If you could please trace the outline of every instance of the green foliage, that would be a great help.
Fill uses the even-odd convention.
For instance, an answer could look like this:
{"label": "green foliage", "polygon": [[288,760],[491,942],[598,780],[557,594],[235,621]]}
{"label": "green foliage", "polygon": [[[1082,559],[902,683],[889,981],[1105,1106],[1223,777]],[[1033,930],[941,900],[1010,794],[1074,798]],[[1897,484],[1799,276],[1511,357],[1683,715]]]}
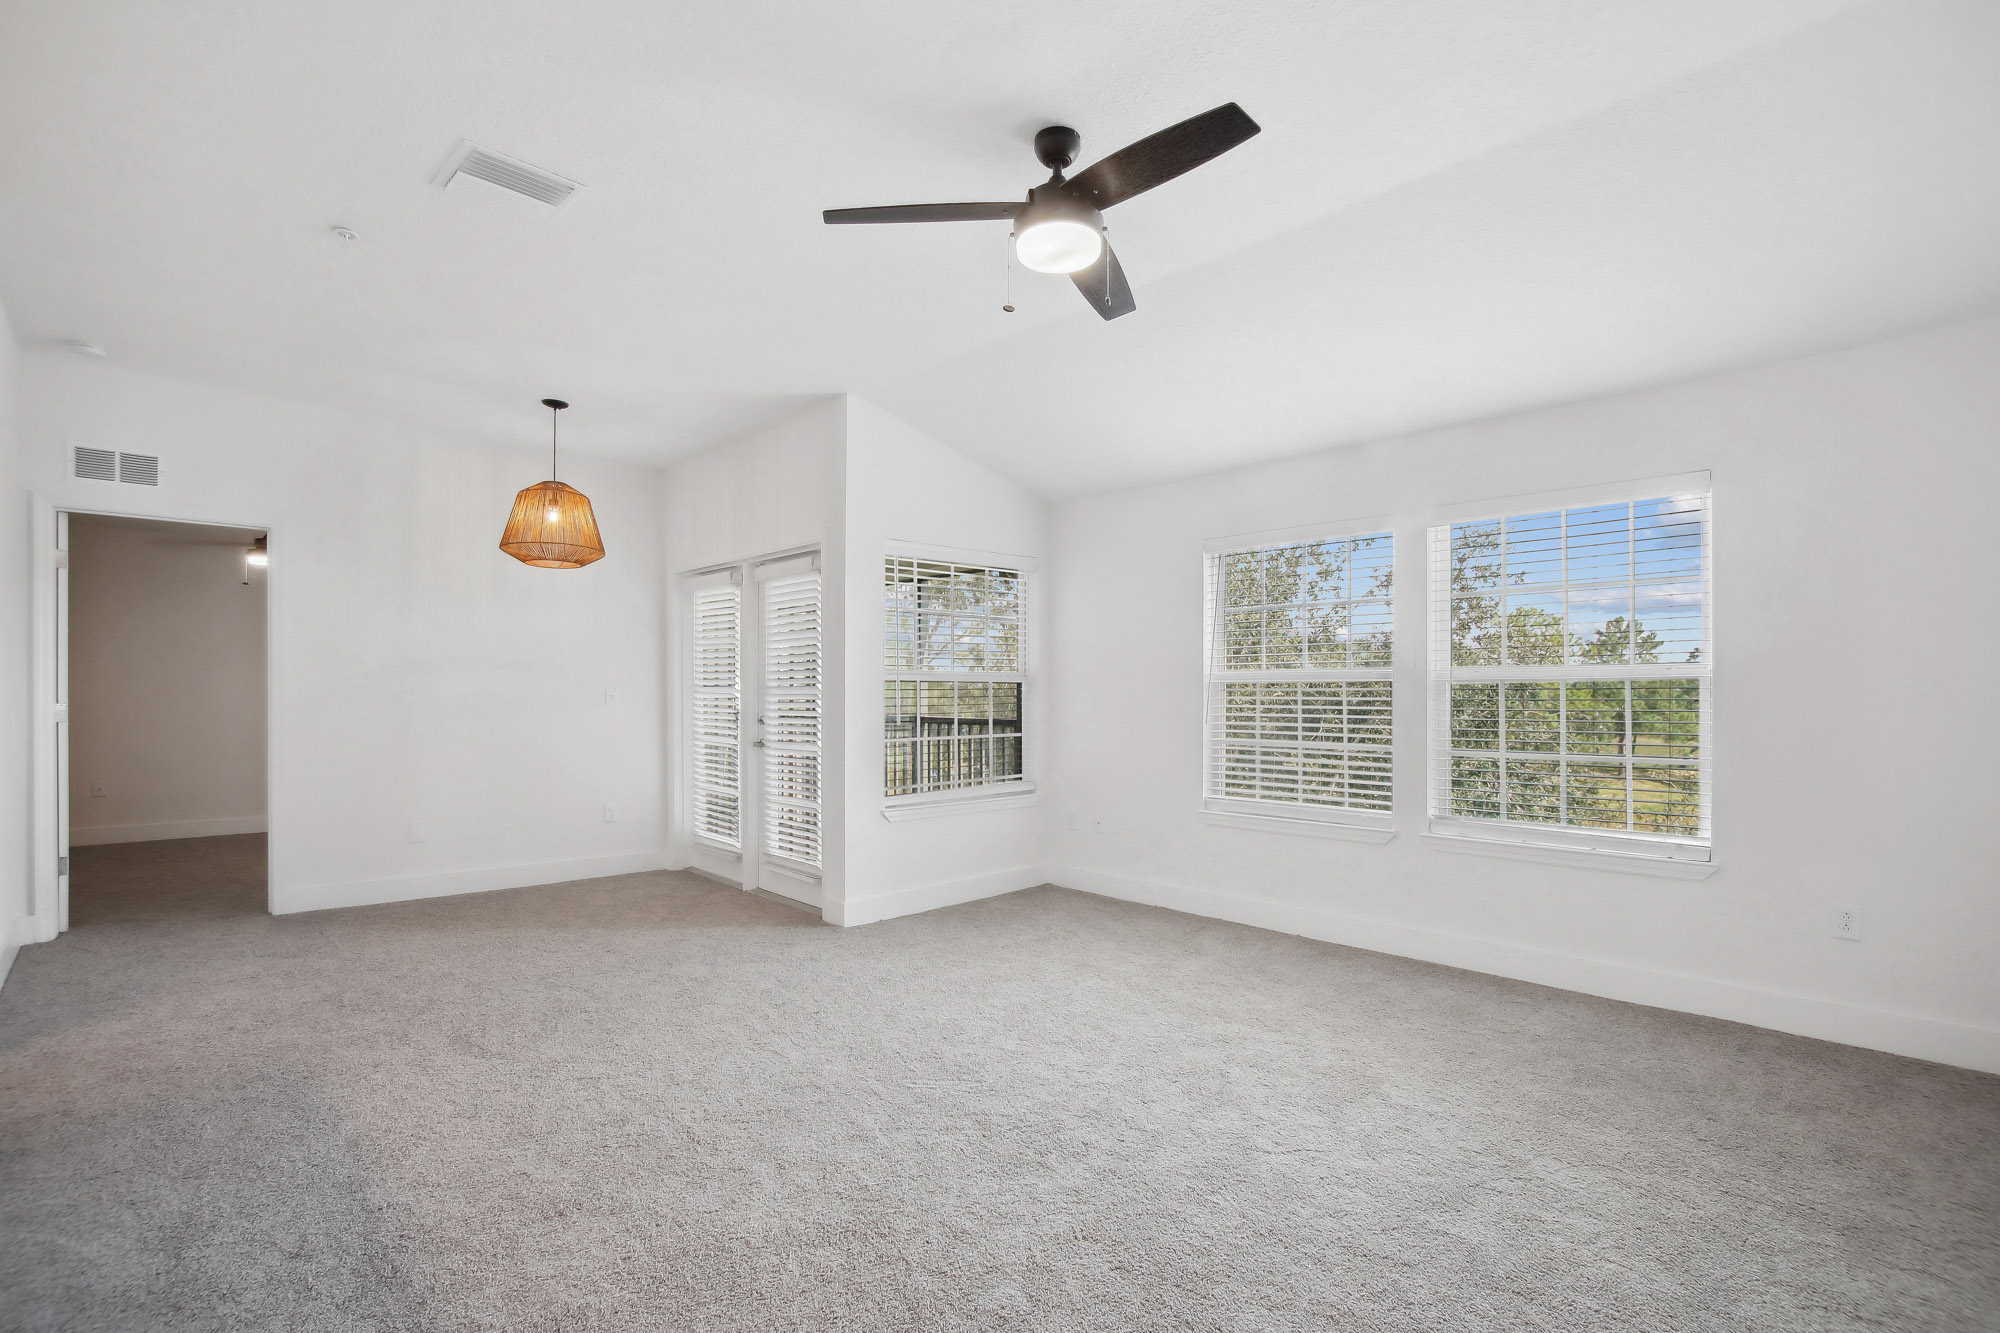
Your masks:
{"label": "green foliage", "polygon": [[1393,589],[1392,542],[1386,536],[1338,539],[1224,554],[1219,558],[1218,587],[1224,669],[1275,670],[1388,666],[1392,657],[1393,634],[1388,599]]}
{"label": "green foliage", "polygon": [[[1698,760],[1702,682],[1693,679],[1613,680],[1458,682],[1450,690],[1451,743],[1453,750],[1494,752],[1493,759],[1456,758],[1452,768],[1452,810],[1473,817],[1499,817],[1503,806],[1508,820],[1615,829],[1627,828],[1626,768],[1630,765],[1630,827],[1643,832],[1694,833],[1699,828],[1699,770],[1658,760]],[[1568,758],[1566,779],[1558,755]]]}

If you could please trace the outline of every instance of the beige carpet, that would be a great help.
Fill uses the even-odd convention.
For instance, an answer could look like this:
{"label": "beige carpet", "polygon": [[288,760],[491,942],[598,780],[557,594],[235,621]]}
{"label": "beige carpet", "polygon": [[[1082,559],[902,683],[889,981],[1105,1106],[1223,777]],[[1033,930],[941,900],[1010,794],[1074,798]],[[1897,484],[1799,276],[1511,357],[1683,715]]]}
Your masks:
{"label": "beige carpet", "polygon": [[849,931],[692,877],[659,874],[281,919],[261,914],[261,838],[81,848],[71,934],[23,951],[0,997],[1,1326],[13,1329],[1321,1330],[1326,1329],[2000,1329],[2000,1079],[1503,981],[1049,889]]}

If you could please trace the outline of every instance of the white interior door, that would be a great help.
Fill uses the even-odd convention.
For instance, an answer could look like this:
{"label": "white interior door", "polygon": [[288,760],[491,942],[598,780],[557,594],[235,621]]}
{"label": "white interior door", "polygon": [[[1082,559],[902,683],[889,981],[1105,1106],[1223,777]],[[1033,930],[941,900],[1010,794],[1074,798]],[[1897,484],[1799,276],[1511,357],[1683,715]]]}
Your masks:
{"label": "white interior door", "polygon": [[757,702],[746,780],[754,813],[754,839],[746,851],[746,884],[815,906],[820,905],[822,800],[822,583],[817,554],[761,563],[756,568],[758,610],[753,697]]}

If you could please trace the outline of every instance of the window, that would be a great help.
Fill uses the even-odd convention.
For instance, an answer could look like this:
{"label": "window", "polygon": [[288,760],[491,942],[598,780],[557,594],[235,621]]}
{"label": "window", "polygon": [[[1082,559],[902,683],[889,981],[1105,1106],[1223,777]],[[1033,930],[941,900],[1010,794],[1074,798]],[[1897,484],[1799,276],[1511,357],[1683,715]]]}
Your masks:
{"label": "window", "polygon": [[1206,805],[1213,810],[1329,818],[1341,812],[1386,815],[1392,806],[1393,539],[1388,532],[1374,532],[1252,548],[1211,551],[1207,558]]}
{"label": "window", "polygon": [[1434,829],[1706,861],[1710,839],[1708,797],[1710,638],[1706,477],[1681,479],[1685,489],[1635,500],[1536,505],[1533,510],[1431,528],[1432,821]]}
{"label": "window", "polygon": [[893,557],[885,564],[885,795],[892,797],[950,793],[1024,781],[1023,693],[1025,680],[1024,579],[1018,569]]}
{"label": "window", "polygon": [[691,826],[697,836],[736,850],[740,845],[739,760],[741,593],[724,575],[694,590],[692,600],[693,646],[691,729]]}

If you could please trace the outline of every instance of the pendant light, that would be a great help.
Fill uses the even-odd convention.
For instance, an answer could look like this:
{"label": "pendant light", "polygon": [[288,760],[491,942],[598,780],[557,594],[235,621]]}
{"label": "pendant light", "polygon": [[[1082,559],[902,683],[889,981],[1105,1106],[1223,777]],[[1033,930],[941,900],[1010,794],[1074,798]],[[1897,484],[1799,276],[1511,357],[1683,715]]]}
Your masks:
{"label": "pendant light", "polygon": [[552,411],[551,480],[522,489],[518,494],[499,545],[501,550],[526,564],[541,568],[576,569],[602,558],[605,553],[590,501],[581,492],[556,480],[556,415],[569,405],[560,399],[543,399],[542,403]]}

